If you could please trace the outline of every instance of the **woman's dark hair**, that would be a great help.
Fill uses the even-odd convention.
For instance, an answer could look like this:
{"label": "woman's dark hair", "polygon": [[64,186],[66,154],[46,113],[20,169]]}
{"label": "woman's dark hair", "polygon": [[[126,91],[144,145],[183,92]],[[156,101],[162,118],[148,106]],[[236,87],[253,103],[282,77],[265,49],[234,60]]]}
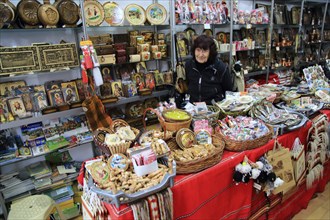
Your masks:
{"label": "woman's dark hair", "polygon": [[217,48],[213,38],[205,35],[199,35],[194,41],[192,48],[192,55],[194,60],[195,58],[195,50],[196,48],[200,48],[204,50],[210,50],[210,52],[208,60],[209,62],[214,63],[215,60],[217,56]]}

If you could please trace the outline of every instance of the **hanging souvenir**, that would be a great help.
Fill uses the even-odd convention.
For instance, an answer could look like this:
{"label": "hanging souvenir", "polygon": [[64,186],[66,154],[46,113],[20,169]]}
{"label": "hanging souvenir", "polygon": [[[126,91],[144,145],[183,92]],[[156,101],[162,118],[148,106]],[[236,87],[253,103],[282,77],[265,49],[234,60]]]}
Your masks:
{"label": "hanging souvenir", "polygon": [[156,3],[154,3],[149,6],[146,11],[146,16],[148,20],[151,24],[158,25],[160,25],[164,23],[167,17],[167,12],[164,6],[160,4]]}
{"label": "hanging souvenir", "polygon": [[144,25],[145,21],[146,21],[146,17],[145,10],[140,5],[134,4],[130,4],[126,6],[125,11],[125,16],[128,22],[133,25]]}
{"label": "hanging souvenir", "polygon": [[97,1],[85,1],[84,8],[85,20],[87,25],[90,26],[98,26],[103,22],[105,14],[104,15],[104,10],[101,4]]}
{"label": "hanging souvenir", "polygon": [[105,16],[104,20],[110,25],[115,26],[121,25],[124,20],[124,12],[122,8],[120,8],[118,4],[114,2],[107,2],[103,4],[103,5]]}

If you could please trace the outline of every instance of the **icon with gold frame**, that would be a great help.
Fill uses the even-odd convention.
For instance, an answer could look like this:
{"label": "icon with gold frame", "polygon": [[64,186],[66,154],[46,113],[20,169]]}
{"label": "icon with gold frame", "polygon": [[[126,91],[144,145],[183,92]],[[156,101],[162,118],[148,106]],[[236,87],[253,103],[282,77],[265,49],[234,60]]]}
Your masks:
{"label": "icon with gold frame", "polygon": [[20,117],[25,116],[27,112],[26,111],[23,101],[21,97],[14,97],[16,98],[11,98],[7,101],[11,112],[13,116],[17,116]]}

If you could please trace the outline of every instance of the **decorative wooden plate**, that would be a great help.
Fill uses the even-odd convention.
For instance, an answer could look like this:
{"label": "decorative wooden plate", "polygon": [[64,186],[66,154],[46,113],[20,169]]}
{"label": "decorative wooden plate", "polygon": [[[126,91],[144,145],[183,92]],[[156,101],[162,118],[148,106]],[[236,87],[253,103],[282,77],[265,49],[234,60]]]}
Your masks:
{"label": "decorative wooden plate", "polygon": [[85,1],[84,4],[84,11],[86,23],[89,26],[99,26],[103,21],[105,16],[104,14],[104,10],[101,4],[97,1]]}
{"label": "decorative wooden plate", "polygon": [[167,12],[164,6],[160,4],[156,3],[149,5],[146,11],[146,16],[148,20],[151,24],[158,25],[163,24],[165,21],[167,17]]}
{"label": "decorative wooden plate", "polygon": [[126,6],[125,11],[125,16],[128,22],[133,25],[142,25],[144,24],[146,20],[146,16],[145,11],[142,7],[136,4],[130,4]]}
{"label": "decorative wooden plate", "polygon": [[121,25],[123,23],[124,19],[124,12],[122,8],[120,8],[118,4],[113,2],[107,2],[103,4],[103,5],[105,16],[104,20],[110,25],[115,26]]}

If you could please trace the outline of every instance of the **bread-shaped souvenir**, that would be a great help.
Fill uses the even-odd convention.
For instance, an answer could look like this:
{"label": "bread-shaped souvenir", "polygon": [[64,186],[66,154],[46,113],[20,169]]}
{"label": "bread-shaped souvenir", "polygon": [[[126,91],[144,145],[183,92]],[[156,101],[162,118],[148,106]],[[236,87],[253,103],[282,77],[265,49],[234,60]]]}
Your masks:
{"label": "bread-shaped souvenir", "polygon": [[120,143],[121,139],[120,138],[117,134],[106,134],[104,143],[110,146],[110,145],[114,145]]}
{"label": "bread-shaped souvenir", "polygon": [[123,140],[132,141],[136,138],[136,135],[135,134],[129,126],[125,126],[127,127],[120,127],[117,131],[118,136]]}

